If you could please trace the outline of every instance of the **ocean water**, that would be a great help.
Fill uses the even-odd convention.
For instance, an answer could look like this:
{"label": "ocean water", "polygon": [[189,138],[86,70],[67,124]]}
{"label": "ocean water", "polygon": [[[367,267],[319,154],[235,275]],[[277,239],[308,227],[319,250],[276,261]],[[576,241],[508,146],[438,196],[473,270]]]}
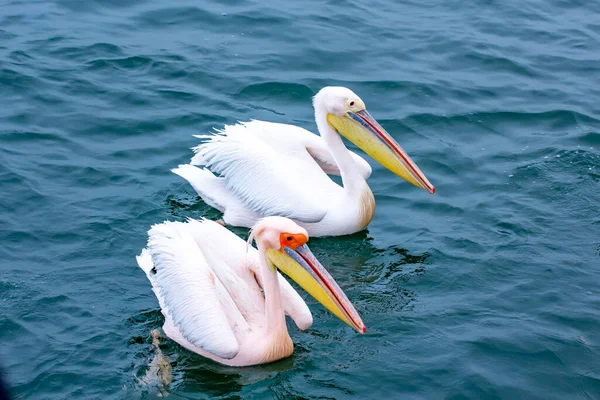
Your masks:
{"label": "ocean water", "polygon": [[[147,399],[270,398],[535,399],[600,399],[600,7],[597,1],[534,0],[410,1],[169,1],[29,1],[0,1],[0,365],[14,399]],[[315,131],[310,97],[325,85],[344,85],[359,93],[371,113],[411,155],[438,190],[433,196],[404,182],[368,158],[374,170],[369,182],[377,202],[376,216],[366,231],[349,236],[311,240],[311,247],[353,301],[368,327],[367,335],[358,335],[304,294],[314,314],[314,326],[305,333],[288,324],[296,348],[292,357],[270,365],[239,369],[216,365],[163,338],[159,348],[172,367],[172,382],[166,386],[145,376],[157,354],[149,333],[163,324],[157,301],[135,261],[151,224],[188,217],[218,217],[171,168],[188,161],[196,135],[238,120],[259,119],[296,124]]]}

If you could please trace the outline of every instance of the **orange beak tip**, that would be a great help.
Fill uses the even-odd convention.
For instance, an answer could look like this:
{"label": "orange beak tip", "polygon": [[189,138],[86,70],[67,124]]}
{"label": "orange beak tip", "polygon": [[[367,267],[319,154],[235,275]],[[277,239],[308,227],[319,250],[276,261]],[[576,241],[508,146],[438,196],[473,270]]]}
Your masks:
{"label": "orange beak tip", "polygon": [[435,187],[432,186],[430,193],[433,194],[435,194],[436,190]]}

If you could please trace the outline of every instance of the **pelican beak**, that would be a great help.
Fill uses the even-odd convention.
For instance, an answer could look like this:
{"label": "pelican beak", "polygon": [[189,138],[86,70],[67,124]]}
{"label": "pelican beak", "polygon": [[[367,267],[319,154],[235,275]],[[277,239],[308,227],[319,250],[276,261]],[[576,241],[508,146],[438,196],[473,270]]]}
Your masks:
{"label": "pelican beak", "polygon": [[282,247],[281,250],[267,249],[266,254],[269,262],[296,282],[311,295],[335,315],[358,332],[362,334],[366,332],[366,328],[361,318],[348,298],[332,277],[316,258],[305,243],[294,248],[290,247]]}
{"label": "pelican beak", "polygon": [[345,114],[341,116],[337,116],[331,113],[327,114],[327,120],[331,127],[337,131],[392,172],[418,187],[422,188],[434,195],[435,189],[422,172],[401,147],[367,111],[365,109],[355,112],[349,111]]}

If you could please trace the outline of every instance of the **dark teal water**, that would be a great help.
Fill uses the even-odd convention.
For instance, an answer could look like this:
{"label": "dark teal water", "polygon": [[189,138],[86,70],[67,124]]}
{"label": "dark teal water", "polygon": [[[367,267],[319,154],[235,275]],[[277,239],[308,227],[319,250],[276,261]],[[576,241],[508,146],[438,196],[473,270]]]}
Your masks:
{"label": "dark teal water", "polygon": [[226,123],[253,118],[292,123],[314,130],[310,97],[324,85],[347,85],[364,99],[371,113],[403,145],[438,189],[434,197],[403,182],[375,163],[371,183],[378,209],[368,230],[352,236],[310,241],[314,252],[337,278],[362,315],[369,333],[360,337],[309,298],[316,322],[306,334],[289,325],[296,348],[293,357],[271,365],[239,370],[212,364],[167,340],[160,345],[173,366],[173,381],[166,390],[174,398],[600,399],[600,6],[597,1],[380,1],[271,2],[253,1],[6,1],[0,3],[0,363],[16,399],[155,399],[161,388],[140,383],[155,353],[148,334],[163,323],[157,302],[134,258],[145,243],[148,226],[164,220],[219,215],[201,202],[189,185],[168,170],[190,158],[195,135]]}

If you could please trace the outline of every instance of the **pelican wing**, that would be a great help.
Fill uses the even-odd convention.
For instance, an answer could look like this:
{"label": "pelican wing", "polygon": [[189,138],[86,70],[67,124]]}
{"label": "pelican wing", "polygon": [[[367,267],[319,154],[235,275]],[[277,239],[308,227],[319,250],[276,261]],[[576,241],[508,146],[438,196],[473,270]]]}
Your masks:
{"label": "pelican wing", "polygon": [[[336,175],[340,176],[340,170],[322,138],[307,130],[294,125],[277,123],[255,120],[241,124],[246,130],[248,135],[252,135],[268,144],[273,148],[285,154],[301,154],[305,149],[308,153],[326,174]],[[372,169],[367,161],[357,154],[349,150],[352,156],[359,168],[365,180],[370,176]]]}
{"label": "pelican wing", "polygon": [[225,359],[232,359],[239,352],[239,345],[227,317],[227,312],[232,312],[231,307],[225,311],[222,306],[232,303],[219,298],[226,294],[212,272],[194,238],[186,232],[186,229],[180,229],[182,223],[166,222],[155,226],[149,231],[148,250],[151,256],[155,272],[153,276],[162,301],[173,322],[187,341],[195,346]]}
{"label": "pelican wing", "polygon": [[[243,314],[247,314],[249,310],[257,308],[259,303],[264,309],[264,297],[260,290],[262,283],[259,267],[259,258],[257,250],[228,229],[213,221],[205,219],[201,221],[188,219],[190,231],[203,251],[208,250],[208,253],[216,255],[235,270],[238,276],[245,276],[252,272],[252,278],[257,280],[259,287],[250,287],[244,293],[245,299],[239,306]],[[291,317],[300,329],[308,329],[312,324],[312,315],[307,305],[299,294],[281,274],[277,272],[278,279],[282,301],[282,305],[287,315]]]}
{"label": "pelican wing", "polygon": [[[249,135],[243,125],[234,125],[214,135],[196,136],[206,141],[194,149],[197,154],[194,159],[225,179],[225,186],[251,210],[263,215],[278,215],[306,222],[317,222],[323,219],[327,211],[320,196],[314,196],[314,188],[324,184],[323,177],[328,179],[316,162],[308,155],[307,151],[284,153]],[[336,185],[330,180],[330,184]]]}
{"label": "pelican wing", "polygon": [[[306,147],[306,149],[311,156],[326,174],[339,176],[341,173],[333,157],[320,137],[318,137],[319,141]],[[358,166],[359,166],[362,177],[366,180],[371,175],[372,169],[368,163],[368,162],[358,155],[350,151],[352,157]]]}

